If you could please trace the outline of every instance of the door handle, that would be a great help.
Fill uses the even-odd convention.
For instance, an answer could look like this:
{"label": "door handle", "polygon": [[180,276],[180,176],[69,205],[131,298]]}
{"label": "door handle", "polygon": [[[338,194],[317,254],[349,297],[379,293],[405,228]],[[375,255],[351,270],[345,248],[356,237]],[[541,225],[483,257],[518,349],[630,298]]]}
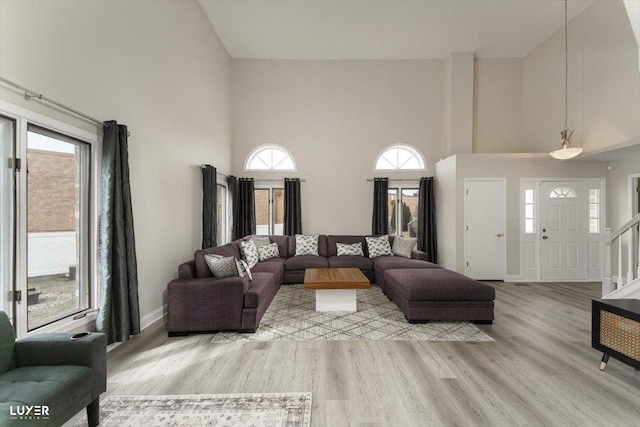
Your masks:
{"label": "door handle", "polygon": [[505,235],[502,233],[498,233],[500,234],[496,234],[496,237],[502,237]]}
{"label": "door handle", "polygon": [[544,235],[543,237],[542,235],[542,239],[546,240],[547,238],[548,240],[548,236]]}

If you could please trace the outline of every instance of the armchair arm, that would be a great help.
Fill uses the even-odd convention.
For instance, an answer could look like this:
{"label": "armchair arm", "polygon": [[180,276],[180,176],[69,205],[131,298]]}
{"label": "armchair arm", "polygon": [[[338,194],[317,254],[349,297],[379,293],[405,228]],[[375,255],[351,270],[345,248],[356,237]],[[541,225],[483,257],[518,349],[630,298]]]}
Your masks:
{"label": "armchair arm", "polygon": [[107,343],[106,336],[101,333],[91,333],[86,336],[74,340],[70,339],[76,333],[43,333],[17,340],[15,344],[18,367],[33,366],[49,366],[68,365],[85,366],[93,369],[95,378],[94,397],[106,390],[106,349]]}
{"label": "armchair arm", "polygon": [[167,287],[168,325],[168,332],[206,331],[211,330],[240,329],[242,325],[242,312],[244,305],[244,295],[249,288],[249,282],[247,277],[230,277],[221,279],[215,278],[177,279],[170,282]]}

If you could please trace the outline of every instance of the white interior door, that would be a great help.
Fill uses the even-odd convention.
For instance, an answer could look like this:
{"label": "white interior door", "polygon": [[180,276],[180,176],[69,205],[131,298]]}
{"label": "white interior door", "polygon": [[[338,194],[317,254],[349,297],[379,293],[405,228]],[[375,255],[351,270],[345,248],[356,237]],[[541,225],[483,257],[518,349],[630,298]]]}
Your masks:
{"label": "white interior door", "polygon": [[540,200],[540,279],[545,280],[586,280],[586,275],[587,200],[586,183],[576,181],[568,182],[558,181],[541,183]]}
{"label": "white interior door", "polygon": [[505,180],[467,180],[465,192],[465,244],[466,251],[465,274],[472,278],[480,280],[504,280],[505,246]]}

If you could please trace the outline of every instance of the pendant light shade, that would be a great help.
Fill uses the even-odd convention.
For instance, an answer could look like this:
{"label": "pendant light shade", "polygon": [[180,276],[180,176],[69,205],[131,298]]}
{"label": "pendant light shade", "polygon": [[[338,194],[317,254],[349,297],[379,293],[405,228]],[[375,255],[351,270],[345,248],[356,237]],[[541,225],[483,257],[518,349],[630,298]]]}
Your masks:
{"label": "pendant light shade", "polygon": [[569,131],[568,128],[568,25],[567,0],[564,1],[565,22],[564,30],[565,36],[565,115],[565,126],[563,131],[561,131],[561,148],[548,153],[555,159],[564,160],[570,159],[576,157],[582,153],[583,149],[579,147],[571,147],[571,137],[574,131],[573,130]]}
{"label": "pendant light shade", "polygon": [[573,158],[581,154],[583,149],[579,147],[571,147],[571,137],[573,133],[572,130],[569,134],[567,128],[561,132],[562,139],[561,142],[561,148],[553,151],[549,153],[553,158],[560,160],[565,160]]}

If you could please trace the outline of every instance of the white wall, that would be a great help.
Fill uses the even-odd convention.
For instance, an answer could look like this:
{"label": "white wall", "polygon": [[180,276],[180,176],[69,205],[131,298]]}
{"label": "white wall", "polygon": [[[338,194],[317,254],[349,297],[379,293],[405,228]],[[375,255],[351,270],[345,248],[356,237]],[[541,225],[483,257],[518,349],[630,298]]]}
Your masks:
{"label": "white wall", "polygon": [[456,206],[457,198],[456,196],[457,188],[456,165],[457,167],[456,154],[436,163],[435,170],[434,188],[436,207],[436,226],[438,245],[438,264],[448,269],[457,270],[457,238]]}
{"label": "white wall", "polygon": [[[587,151],[595,152],[617,147],[640,141],[640,74],[638,70],[638,48],[622,0],[597,1],[569,23],[569,129],[575,129],[573,145],[581,146]],[[564,31],[560,30],[524,58],[523,96],[524,132],[524,145],[521,150],[512,151],[547,152],[559,147],[560,132],[564,126]]]}
{"label": "white wall", "polygon": [[[437,166],[436,180],[447,182],[446,187],[447,195],[437,195],[438,211],[438,226],[444,225],[447,231],[444,239],[451,231],[450,221],[451,209],[446,207],[455,203],[455,238],[447,240],[444,251],[447,267],[464,273],[464,180],[468,178],[507,178],[507,275],[520,275],[520,180],[524,178],[603,178],[607,177],[606,162],[589,162],[583,161],[559,162],[546,155],[508,154],[464,154],[455,156],[455,167],[449,163],[451,158],[441,161]],[[456,197],[455,202],[447,201],[442,207],[442,197]],[[455,181],[455,192],[451,195],[451,184]],[[455,171],[455,180],[451,176],[451,170]],[[440,237],[441,231],[439,230],[439,245],[443,244]],[[451,260],[455,251],[455,263]],[[447,173],[441,175],[440,170]]]}
{"label": "white wall", "polygon": [[523,116],[522,111],[523,60],[519,58],[507,58],[485,59],[475,58],[474,89],[473,153],[495,153],[524,152],[525,148],[522,143]]}
{"label": "white wall", "polygon": [[[201,205],[201,178],[198,164],[211,163],[224,173],[230,172],[230,59],[197,2],[185,1],[163,2],[127,1],[51,1],[47,2],[1,1],[0,6],[0,75],[100,119],[114,119],[128,125],[131,135],[129,146],[133,207],[136,230],[141,316],[145,316],[161,308],[167,283],[177,276],[178,263],[191,258],[200,241]],[[87,129],[96,128],[36,102],[26,102],[22,95],[2,87],[2,99]]]}
{"label": "white wall", "polygon": [[[373,172],[374,160],[381,150],[390,144],[407,143],[418,148],[426,158],[429,171],[406,173],[402,176],[414,178],[433,175],[434,163],[443,156],[442,129],[444,65],[442,60],[402,61],[297,61],[233,60],[233,173],[257,178],[291,176],[298,176],[307,180],[302,185],[302,232],[358,234],[371,232],[372,183],[365,180],[374,176],[398,176],[391,173]],[[296,159],[299,172],[276,175],[264,173],[243,174],[243,162],[252,148],[264,143],[277,143],[287,148]]]}

